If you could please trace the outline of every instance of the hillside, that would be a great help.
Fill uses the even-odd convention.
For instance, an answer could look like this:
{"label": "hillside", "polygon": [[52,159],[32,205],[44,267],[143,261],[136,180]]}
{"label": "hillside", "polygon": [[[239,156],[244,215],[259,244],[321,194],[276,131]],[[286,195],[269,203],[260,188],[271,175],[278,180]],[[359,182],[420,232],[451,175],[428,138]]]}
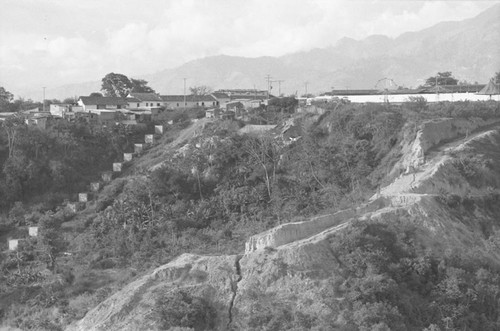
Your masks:
{"label": "hillside", "polygon": [[[85,123],[67,126],[64,140],[56,127],[45,131],[20,127],[16,158],[6,158],[1,185],[5,214],[0,216],[0,327],[27,330],[100,330],[129,329],[174,330],[180,328],[199,330],[314,330],[349,329],[432,330],[450,328],[470,330],[497,330],[500,326],[500,229],[498,224],[500,187],[500,109],[497,102],[427,103],[419,101],[398,105],[322,104],[324,114],[288,113],[271,108],[265,113],[279,122],[265,127],[239,121],[196,119],[183,116],[174,125],[164,124],[162,133],[151,123],[131,133],[120,126],[98,129]],[[7,239],[19,238],[17,251],[7,251]],[[41,176],[50,168],[66,170],[57,176]],[[38,236],[30,237],[28,226],[38,226]],[[35,175],[26,178],[23,165]],[[79,200],[81,192],[86,192],[85,201],[70,203]],[[116,162],[122,167],[109,176]],[[149,144],[136,149],[147,137]],[[22,191],[36,186],[40,191]]]}
{"label": "hillside", "polygon": [[[394,148],[397,157],[386,155],[391,166],[385,170],[388,181],[365,202],[334,213],[328,213],[297,222],[286,220],[280,225],[245,239],[245,250],[233,255],[215,254],[208,255],[184,254],[131,283],[93,309],[80,321],[72,325],[68,330],[127,330],[164,328],[190,325],[196,330],[214,329],[219,330],[267,329],[285,330],[350,328],[356,330],[379,328],[418,330],[446,325],[475,330],[479,324],[483,330],[494,330],[499,321],[498,303],[493,304],[487,292],[499,293],[500,251],[498,247],[500,174],[500,121],[496,118],[442,118],[422,121],[415,132],[414,123],[407,123],[402,130],[402,138]],[[175,314],[187,314],[187,321],[176,320]],[[333,125],[324,118],[319,120],[322,125]],[[486,302],[494,309],[487,312]]]}
{"label": "hillside", "polygon": [[[400,85],[415,87],[437,72],[451,71],[458,79],[486,83],[500,67],[500,19],[500,5],[495,5],[476,17],[458,22],[444,22],[420,31],[405,33],[395,38],[377,35],[358,40],[343,38],[330,47],[295,53],[279,57],[269,57],[251,58],[220,55],[195,60],[178,67],[139,77],[148,80],[153,88],[163,94],[178,94],[183,92],[183,78],[188,78],[189,85],[208,85],[215,89],[224,88],[266,88],[264,77],[269,74],[276,79],[284,80],[282,91],[287,94],[298,92],[304,94],[304,82],[308,82],[308,91],[313,93],[324,92],[333,87],[338,89],[351,88],[374,88],[379,78],[390,77]],[[48,98],[62,98],[75,95],[85,95],[99,88],[101,83],[97,82],[46,89]],[[39,91],[25,92],[24,96],[39,99]]]}

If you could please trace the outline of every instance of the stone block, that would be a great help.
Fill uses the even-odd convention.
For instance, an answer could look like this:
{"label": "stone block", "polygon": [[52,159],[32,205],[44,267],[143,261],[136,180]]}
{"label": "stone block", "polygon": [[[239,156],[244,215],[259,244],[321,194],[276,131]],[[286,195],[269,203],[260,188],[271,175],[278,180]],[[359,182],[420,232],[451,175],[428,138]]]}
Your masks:
{"label": "stone block", "polygon": [[164,129],[162,125],[159,125],[155,126],[155,134],[163,134],[164,130],[163,132]]}
{"label": "stone block", "polygon": [[148,144],[153,144],[154,142],[154,135],[150,134],[146,134],[148,135],[145,135],[145,143]]}
{"label": "stone block", "polygon": [[113,163],[113,172],[121,172],[122,170],[122,163]]}
{"label": "stone block", "polygon": [[141,153],[143,150],[143,144],[134,144],[134,153]]}
{"label": "stone block", "polygon": [[88,194],[86,193],[79,193],[78,196],[78,201],[84,203],[88,202]]}
{"label": "stone block", "polygon": [[106,172],[101,175],[103,181],[106,182],[110,182],[112,179],[112,173],[110,172]]}
{"label": "stone block", "polygon": [[98,192],[100,189],[100,183],[98,182],[92,182],[90,185],[90,190],[93,192]]}
{"label": "stone block", "polygon": [[128,162],[132,161],[133,155],[133,153],[124,153],[123,157],[124,161],[124,162]]}
{"label": "stone block", "polygon": [[33,237],[37,237],[38,235],[38,227],[36,226],[32,226],[34,227],[30,227],[28,228],[29,234],[29,236]]}
{"label": "stone block", "polygon": [[9,250],[13,251],[17,250],[19,243],[22,239],[12,239],[8,241],[9,249]]}

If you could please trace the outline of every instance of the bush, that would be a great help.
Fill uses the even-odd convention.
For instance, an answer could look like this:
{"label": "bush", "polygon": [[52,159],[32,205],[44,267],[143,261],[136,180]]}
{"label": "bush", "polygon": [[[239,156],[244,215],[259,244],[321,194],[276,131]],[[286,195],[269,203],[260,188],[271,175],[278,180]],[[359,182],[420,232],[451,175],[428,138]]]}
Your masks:
{"label": "bush", "polygon": [[208,330],[213,329],[215,322],[215,311],[204,298],[193,296],[188,293],[181,290],[176,290],[169,292],[165,291],[158,296],[155,303],[154,313],[161,329],[168,329],[176,327],[187,327],[196,330]]}

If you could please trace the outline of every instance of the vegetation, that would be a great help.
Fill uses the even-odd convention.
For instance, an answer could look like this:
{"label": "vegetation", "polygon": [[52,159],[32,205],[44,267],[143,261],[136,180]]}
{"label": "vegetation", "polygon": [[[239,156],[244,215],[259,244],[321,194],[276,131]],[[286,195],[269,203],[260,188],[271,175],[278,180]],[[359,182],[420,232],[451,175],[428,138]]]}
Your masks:
{"label": "vegetation", "polygon": [[430,77],[426,79],[426,86],[447,85],[457,85],[459,80],[453,77],[451,72],[447,71],[449,72],[438,72],[436,76]]}
{"label": "vegetation", "polygon": [[171,292],[163,292],[157,296],[154,309],[155,320],[159,322],[160,329],[164,330],[168,330],[175,327],[188,328],[195,331],[202,330],[211,330],[214,326],[216,312],[204,298],[193,296],[181,290],[175,290]]}
{"label": "vegetation", "polygon": [[[1,150],[0,202],[3,212],[0,236],[13,235],[20,225],[39,224],[41,237],[24,241],[17,252],[2,253],[0,263],[0,303],[4,324],[30,330],[58,330],[79,317],[136,274],[165,263],[183,252],[214,253],[241,253],[246,237],[278,225],[325,212],[331,212],[358,205],[375,192],[391,166],[399,158],[403,132],[424,119],[440,117],[499,117],[500,110],[495,103],[457,103],[428,104],[422,100],[413,100],[402,105],[325,105],[325,114],[295,117],[291,114],[294,100],[274,100],[269,113],[293,120],[294,130],[264,134],[239,134],[239,124],[222,121],[207,124],[197,136],[176,150],[169,150],[170,158],[153,172],[131,167],[130,176],[117,179],[103,189],[82,213],[74,215],[57,206],[81,190],[132,145],[136,132],[120,127],[94,127],[84,123],[60,124],[43,131],[22,125],[2,126],[0,140],[7,147]],[[325,282],[321,301],[331,312],[321,317],[300,310],[291,304],[269,300],[265,306],[258,298],[269,293],[255,291],[256,303],[247,322],[250,329],[275,330],[332,329],[340,323],[353,330],[390,329],[474,329],[481,324],[485,330],[498,328],[499,272],[493,263],[473,256],[473,251],[436,254],[418,245],[418,229],[403,223],[358,223],[330,243],[341,266],[338,274]],[[154,317],[165,327],[211,329],[215,320],[213,308],[201,297],[177,290],[158,295]],[[457,170],[472,181],[477,169],[487,166],[472,157],[457,161]],[[189,123],[185,113],[169,113],[175,123],[168,129],[181,131]]]}
{"label": "vegetation", "polygon": [[133,92],[140,93],[155,93],[155,91],[147,85],[148,82],[144,80],[138,79],[129,78],[123,74],[115,73],[110,73],[102,78],[102,85],[101,90],[106,96],[113,97],[126,97],[129,93]]}

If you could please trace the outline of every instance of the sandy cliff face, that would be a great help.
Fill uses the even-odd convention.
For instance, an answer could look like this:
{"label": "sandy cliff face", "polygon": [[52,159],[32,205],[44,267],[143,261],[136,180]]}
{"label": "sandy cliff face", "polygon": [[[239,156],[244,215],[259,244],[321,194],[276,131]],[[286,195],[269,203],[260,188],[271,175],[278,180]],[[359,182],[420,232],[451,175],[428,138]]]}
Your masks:
{"label": "sandy cliff face", "polygon": [[[492,216],[478,205],[469,214],[457,215],[450,206],[440,200],[443,190],[464,194],[476,194],[475,198],[481,199],[490,193],[480,185],[473,185],[462,177],[452,162],[463,151],[479,151],[483,158],[500,164],[500,129],[480,120],[445,120],[425,122],[420,128],[415,139],[404,147],[405,153],[400,162],[393,167],[397,170],[413,165],[412,171],[404,172],[391,183],[384,187],[365,204],[355,208],[313,218],[308,221],[284,224],[248,239],[244,256],[198,256],[185,254],[168,264],[132,283],[90,311],[86,317],[73,326],[69,330],[132,330],[158,329],[151,314],[156,293],[163,289],[180,288],[208,299],[217,312],[216,330],[243,330],[252,325],[255,313],[280,304],[291,302],[295,308],[318,319],[331,318],[332,307],[325,304],[321,298],[326,295],[337,300],[343,300],[342,292],[334,288],[326,294],[322,292],[326,281],[336,274],[339,266],[330,242],[352,223],[366,220],[403,221],[422,225],[422,239],[430,247],[446,248],[449,243],[462,248],[482,241],[484,226],[493,222]],[[490,167],[489,171],[498,178],[498,168]],[[492,189],[498,189],[500,183],[491,182]],[[481,132],[480,127],[490,128]]]}

